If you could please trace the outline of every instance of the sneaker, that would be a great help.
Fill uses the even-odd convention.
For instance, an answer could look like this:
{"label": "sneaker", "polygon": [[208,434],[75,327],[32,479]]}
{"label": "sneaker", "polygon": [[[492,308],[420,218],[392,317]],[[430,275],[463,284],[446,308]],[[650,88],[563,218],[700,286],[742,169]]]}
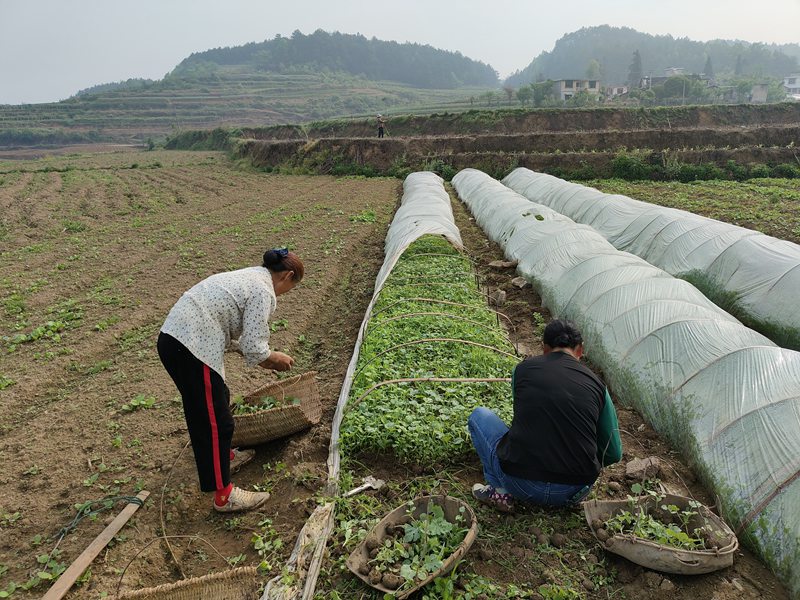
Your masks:
{"label": "sneaker", "polygon": [[269,492],[251,492],[234,486],[225,505],[219,506],[213,502],[215,511],[226,513],[252,510],[261,507],[270,497]]}
{"label": "sneaker", "polygon": [[255,457],[256,451],[253,449],[241,450],[238,448],[233,448],[232,451],[234,456],[230,461],[230,473],[233,474],[237,473],[242,467],[252,461]]}
{"label": "sneaker", "polygon": [[490,485],[477,483],[472,487],[472,494],[475,499],[484,504],[491,506],[501,512],[509,513],[514,512],[514,499],[512,495],[507,493],[502,493]]}

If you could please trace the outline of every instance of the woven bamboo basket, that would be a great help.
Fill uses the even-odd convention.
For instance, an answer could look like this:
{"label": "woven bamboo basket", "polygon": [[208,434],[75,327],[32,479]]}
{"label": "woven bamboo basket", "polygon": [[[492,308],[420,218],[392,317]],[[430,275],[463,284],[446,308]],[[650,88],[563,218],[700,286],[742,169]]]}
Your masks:
{"label": "woven bamboo basket", "polygon": [[404,588],[399,591],[387,588],[382,583],[371,584],[368,577],[360,572],[360,568],[370,561],[367,545],[371,540],[383,541],[387,536],[386,527],[409,522],[408,502],[388,514],[368,533],[366,537],[354,550],[346,561],[347,566],[354,574],[371,587],[389,594],[398,600],[402,600],[440,576],[449,573],[454,568],[469,549],[477,537],[478,527],[476,516],[471,507],[461,500],[448,496],[425,496],[414,500],[411,516],[415,518],[429,510],[429,503],[437,504],[443,508],[445,518],[453,523],[457,515],[462,514],[465,519],[465,526],[469,528],[465,537],[456,550],[445,559],[442,566],[425,579],[408,588]]}
{"label": "woven bamboo basket", "polygon": [[258,573],[257,567],[242,567],[204,576],[186,579],[178,582],[124,593],[116,597],[122,600],[199,600],[203,599],[224,600],[259,600],[261,587],[263,582]]}
{"label": "woven bamboo basket", "polygon": [[[703,574],[731,566],[738,547],[738,541],[734,533],[723,520],[703,505],[696,509],[704,526],[712,532],[719,544],[719,548],[703,550],[685,550],[652,541],[632,535],[618,533],[601,543],[606,550],[624,557],[635,563],[651,569],[668,573],[682,575]],[[603,522],[625,510],[632,510],[628,500],[599,501],[592,500],[583,503],[584,513],[590,528],[593,521],[598,520]],[[677,505],[681,510],[689,506],[690,498],[668,494],[658,504]],[[648,512],[656,508],[656,504],[651,498],[643,496],[636,501]],[[597,531],[592,530],[597,537]]]}
{"label": "woven bamboo basket", "polygon": [[233,415],[235,425],[232,442],[232,446],[253,446],[290,435],[319,423],[322,412],[320,397],[315,377],[317,373],[313,371],[304,374],[273,382],[261,387],[244,397],[243,402],[256,402],[262,397],[268,395],[276,398],[279,404],[284,403],[288,397],[296,398],[300,403],[280,405],[274,408],[243,415]]}

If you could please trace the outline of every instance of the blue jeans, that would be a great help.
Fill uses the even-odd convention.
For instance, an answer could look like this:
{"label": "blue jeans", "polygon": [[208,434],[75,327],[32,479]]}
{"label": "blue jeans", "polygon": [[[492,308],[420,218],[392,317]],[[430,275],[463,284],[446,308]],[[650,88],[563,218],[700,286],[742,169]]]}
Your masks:
{"label": "blue jeans", "polygon": [[592,486],[563,484],[537,481],[519,478],[504,473],[501,468],[497,454],[497,446],[502,437],[508,432],[509,428],[494,412],[484,407],[478,407],[471,414],[468,420],[468,426],[472,441],[482,464],[486,482],[494,488],[503,488],[517,500],[541,505],[562,506],[577,503],[587,496]]}

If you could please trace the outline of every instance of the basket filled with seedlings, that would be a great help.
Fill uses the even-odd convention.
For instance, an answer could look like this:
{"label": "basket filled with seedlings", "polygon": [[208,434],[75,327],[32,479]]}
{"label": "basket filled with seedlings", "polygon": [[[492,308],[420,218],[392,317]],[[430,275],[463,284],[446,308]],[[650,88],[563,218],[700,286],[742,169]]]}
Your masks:
{"label": "basket filled with seedlings", "polygon": [[447,496],[425,496],[402,505],[385,516],[367,535],[347,559],[347,566],[352,572],[370,586],[399,599],[405,598],[437,577],[450,572],[466,553],[476,538],[478,529],[476,517],[470,506],[461,500]]}
{"label": "basket filled with seedlings", "polygon": [[[585,516],[595,536],[607,550],[648,568],[668,573],[686,575],[707,573],[732,565],[735,552],[738,548],[738,541],[734,533],[723,520],[699,502],[687,497],[648,491],[641,495],[621,500],[604,501],[592,500],[583,503]],[[642,491],[637,483],[633,488],[634,494]]]}
{"label": "basket filled with seedlings", "polygon": [[235,398],[231,404],[231,409],[235,425],[232,442],[232,446],[252,446],[287,436],[317,424],[321,418],[322,407],[315,377],[316,372],[309,372],[304,374],[272,382],[243,397]]}

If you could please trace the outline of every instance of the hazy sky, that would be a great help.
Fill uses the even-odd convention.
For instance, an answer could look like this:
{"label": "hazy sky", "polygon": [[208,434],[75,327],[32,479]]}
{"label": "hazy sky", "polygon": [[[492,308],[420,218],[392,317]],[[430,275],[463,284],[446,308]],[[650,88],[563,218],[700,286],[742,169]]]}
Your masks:
{"label": "hazy sky", "polygon": [[317,29],[361,34],[378,39],[417,42],[455,51],[490,64],[504,77],[525,66],[543,50],[551,50],[558,38],[581,27],[603,24],[631,27],[644,32],[701,40],[719,38],[783,43],[800,41],[800,0],[570,0],[566,1],[514,0],[358,0],[0,0],[0,104],[34,103],[60,100],[88,86],[136,77],[159,79],[192,52],[273,38],[277,34],[288,36],[296,29],[308,34]]}

